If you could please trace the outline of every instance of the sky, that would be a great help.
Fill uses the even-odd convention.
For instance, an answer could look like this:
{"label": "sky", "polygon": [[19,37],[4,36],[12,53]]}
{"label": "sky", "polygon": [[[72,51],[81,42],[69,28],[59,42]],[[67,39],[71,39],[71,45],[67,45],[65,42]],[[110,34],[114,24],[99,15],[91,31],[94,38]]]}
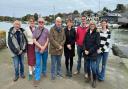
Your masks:
{"label": "sky", "polygon": [[[8,16],[21,17],[27,14],[32,14],[37,13],[43,16],[48,16],[46,15],[55,14],[59,12],[62,13],[74,12],[72,11],[77,10],[80,12],[82,12],[84,10],[90,9],[94,11],[95,12],[100,10],[104,8],[102,7],[107,7],[109,9],[113,10],[117,7],[116,6],[118,3],[123,4],[128,4],[128,0],[4,0],[0,0],[0,16]],[[100,1],[100,5],[99,5],[99,1]],[[99,7],[100,6],[100,9]]]}

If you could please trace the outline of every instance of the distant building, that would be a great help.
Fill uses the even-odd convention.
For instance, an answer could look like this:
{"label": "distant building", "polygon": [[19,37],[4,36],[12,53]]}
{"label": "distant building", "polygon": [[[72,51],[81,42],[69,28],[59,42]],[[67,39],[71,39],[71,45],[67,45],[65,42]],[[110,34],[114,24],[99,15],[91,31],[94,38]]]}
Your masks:
{"label": "distant building", "polygon": [[122,15],[118,13],[107,13],[107,15],[106,16],[102,16],[98,19],[103,20],[105,20],[103,19],[108,20],[108,22],[113,24],[114,23],[118,23],[118,18],[121,17],[122,17]]}

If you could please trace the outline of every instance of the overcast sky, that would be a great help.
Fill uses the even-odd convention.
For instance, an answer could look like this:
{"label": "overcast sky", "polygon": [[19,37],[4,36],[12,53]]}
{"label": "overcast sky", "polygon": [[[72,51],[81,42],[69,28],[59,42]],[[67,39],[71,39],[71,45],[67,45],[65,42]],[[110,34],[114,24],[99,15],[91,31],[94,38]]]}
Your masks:
{"label": "overcast sky", "polygon": [[[42,14],[40,15],[44,16],[51,14],[54,14],[60,12],[70,12],[75,10],[79,10],[80,12],[87,9],[90,9],[96,12],[97,11],[99,10],[99,0],[0,0],[0,15],[4,15],[11,16],[19,17],[23,16],[27,14],[32,14],[36,12],[39,14]],[[106,7],[112,10],[115,9],[117,4],[119,3],[124,4],[128,4],[128,0],[100,0],[100,9],[103,9],[101,8]],[[54,8],[55,6],[55,10]]]}

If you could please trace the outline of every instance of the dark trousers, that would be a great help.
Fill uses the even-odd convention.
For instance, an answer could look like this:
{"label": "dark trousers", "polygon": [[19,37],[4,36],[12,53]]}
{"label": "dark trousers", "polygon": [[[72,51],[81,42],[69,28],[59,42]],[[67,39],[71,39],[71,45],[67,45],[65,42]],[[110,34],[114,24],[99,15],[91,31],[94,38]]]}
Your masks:
{"label": "dark trousers", "polygon": [[[69,64],[70,64],[70,72],[72,72],[73,62],[73,57],[69,56],[71,55],[66,55],[65,58],[65,63],[67,71],[69,71]],[[70,63],[69,63],[69,62],[70,62]]]}

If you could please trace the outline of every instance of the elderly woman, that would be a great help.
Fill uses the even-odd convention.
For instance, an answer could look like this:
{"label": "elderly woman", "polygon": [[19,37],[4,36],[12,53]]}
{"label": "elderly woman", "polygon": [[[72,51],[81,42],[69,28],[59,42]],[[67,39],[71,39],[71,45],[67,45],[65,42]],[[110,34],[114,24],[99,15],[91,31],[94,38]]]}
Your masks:
{"label": "elderly woman", "polygon": [[[8,37],[7,40],[8,38],[7,44],[11,54],[12,54],[13,62],[14,63],[15,75],[14,81],[17,81],[19,77],[19,74],[21,78],[25,78],[24,71],[24,54],[26,50],[27,41],[24,33],[24,29],[22,28],[21,27],[21,22],[17,20],[15,22],[14,20],[13,27],[11,27],[8,33]],[[19,72],[19,68],[20,66],[20,70]]]}
{"label": "elderly woman", "polygon": [[97,87],[96,86],[96,68],[97,68],[96,64],[97,54],[98,56],[97,51],[98,50],[100,43],[100,35],[97,31],[96,26],[94,22],[90,22],[89,29],[87,32],[86,36],[85,36],[83,45],[84,53],[84,58],[86,61],[87,69],[88,77],[87,81],[88,83],[91,79],[91,72],[92,74],[93,79],[91,80],[93,80],[92,85],[93,88]]}
{"label": "elderly woman", "polygon": [[[35,82],[34,83],[36,87],[38,85],[40,80],[41,80],[41,73],[43,76],[44,77],[48,76],[47,75],[47,65],[48,51],[49,36],[49,32],[47,28],[45,28],[44,24],[45,26],[45,20],[43,18],[39,18],[38,21],[38,26],[35,31],[34,30],[33,36],[35,47],[35,54],[36,58],[35,73]],[[42,71],[41,69],[42,67]]]}

